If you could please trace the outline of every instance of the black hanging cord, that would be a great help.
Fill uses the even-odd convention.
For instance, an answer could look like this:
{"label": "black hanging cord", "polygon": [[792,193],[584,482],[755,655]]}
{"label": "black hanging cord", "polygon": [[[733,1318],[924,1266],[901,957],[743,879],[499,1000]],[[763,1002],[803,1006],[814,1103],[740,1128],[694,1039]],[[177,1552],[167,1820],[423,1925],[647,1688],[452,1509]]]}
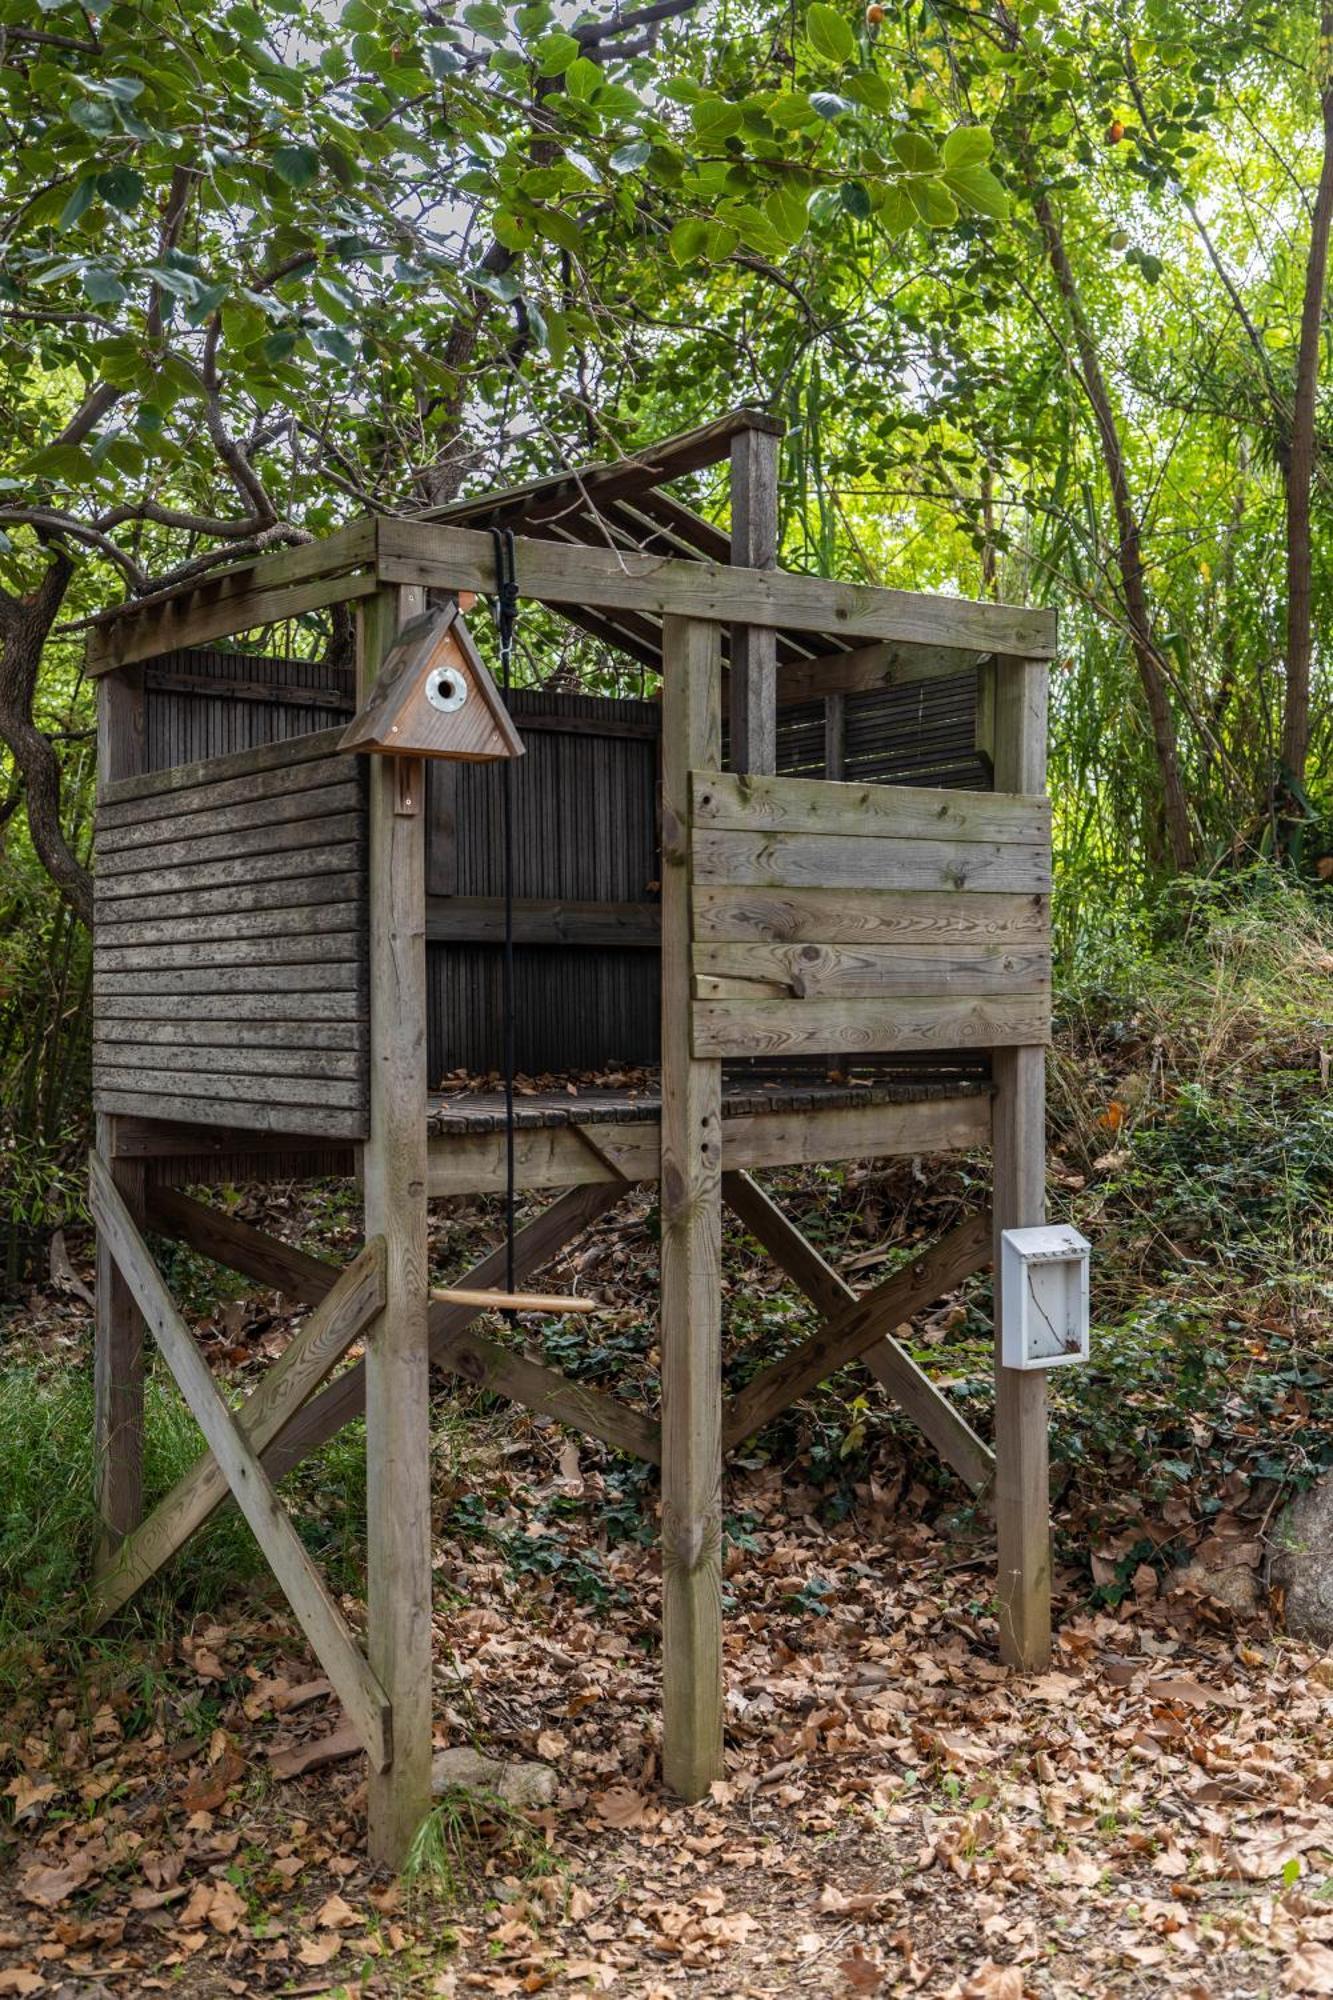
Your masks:
{"label": "black hanging cord", "polygon": [[[506,1134],[506,1289],[512,1294],[516,1289],[515,1235],[516,1231],[514,1089],[516,1062],[516,1000],[514,966],[514,884],[513,757],[503,760],[502,820],[504,930],[502,984],[502,1028]],[[514,535],[511,529],[493,528],[492,532],[497,576],[496,609],[502,691],[507,708],[511,689],[513,640],[518,604]]]}

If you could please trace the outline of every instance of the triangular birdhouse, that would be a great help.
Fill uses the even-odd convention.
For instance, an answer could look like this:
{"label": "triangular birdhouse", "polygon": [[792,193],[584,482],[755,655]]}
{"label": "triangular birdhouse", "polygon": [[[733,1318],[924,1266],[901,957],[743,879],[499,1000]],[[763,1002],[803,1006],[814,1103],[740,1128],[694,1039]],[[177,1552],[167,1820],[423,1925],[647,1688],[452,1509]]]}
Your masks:
{"label": "triangular birdhouse", "polygon": [[370,694],[342,737],[339,749],[469,761],[492,761],[524,755],[524,746],[498,692],[467,631],[456,603],[418,615],[399,630]]}

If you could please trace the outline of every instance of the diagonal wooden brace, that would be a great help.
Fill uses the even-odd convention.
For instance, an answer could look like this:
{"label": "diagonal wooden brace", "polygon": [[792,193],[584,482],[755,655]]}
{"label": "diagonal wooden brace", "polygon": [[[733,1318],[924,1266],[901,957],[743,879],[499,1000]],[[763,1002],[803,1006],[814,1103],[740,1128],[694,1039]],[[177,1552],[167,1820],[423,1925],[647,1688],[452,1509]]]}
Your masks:
{"label": "diagonal wooden brace", "polygon": [[[859,1357],[973,1494],[982,1495],[993,1483],[994,1454],[937,1387],[890,1334],[886,1334]],[[856,1303],[858,1296],[749,1174],[735,1171],[722,1177],[726,1203],[826,1320]]]}
{"label": "diagonal wooden brace", "polygon": [[[383,1307],[385,1290],[383,1241],[377,1238],[340,1274],[335,1274],[324,1298],[235,1417],[249,1448],[261,1456],[282,1434],[311,1395]],[[183,1546],[228,1496],[227,1480],[211,1452],[204,1453],[133,1534],[120,1544],[113,1561],[94,1584],[89,1629],[96,1630]]]}
{"label": "diagonal wooden brace", "polygon": [[90,1158],[91,1206],[98,1231],[121,1272],[272,1571],[343,1704],[375,1770],[386,1770],[392,1761],[391,1712],[387,1698],[328,1591],[239,1423],[218,1389],[190,1331],[178,1313],[104,1161],[95,1151]]}
{"label": "diagonal wooden brace", "polygon": [[[724,1448],[731,1450],[836,1369],[862,1356],[884,1337],[885,1328],[924,1308],[991,1260],[991,1216],[985,1212],[968,1217],[907,1267],[830,1313],[814,1336],[799,1349],[764,1370],[731,1399],[724,1414]],[[817,1255],[802,1238],[805,1254]]]}

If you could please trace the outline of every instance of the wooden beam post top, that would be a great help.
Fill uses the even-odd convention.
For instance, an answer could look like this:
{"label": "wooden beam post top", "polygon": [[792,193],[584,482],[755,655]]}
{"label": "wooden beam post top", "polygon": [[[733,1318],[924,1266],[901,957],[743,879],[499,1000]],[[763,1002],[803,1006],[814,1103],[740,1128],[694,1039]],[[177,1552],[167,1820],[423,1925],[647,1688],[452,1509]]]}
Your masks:
{"label": "wooden beam post top", "polygon": [[[523,596],[543,602],[676,615],[703,620],[836,634],[841,638],[879,639],[1049,660],[1056,649],[1056,619],[1053,610],[895,590],[786,572],[622,551],[609,552],[520,536],[516,541],[516,568]],[[378,572],[384,580],[493,595],[497,587],[494,551],[489,534],[421,519],[392,518],[378,522]]]}

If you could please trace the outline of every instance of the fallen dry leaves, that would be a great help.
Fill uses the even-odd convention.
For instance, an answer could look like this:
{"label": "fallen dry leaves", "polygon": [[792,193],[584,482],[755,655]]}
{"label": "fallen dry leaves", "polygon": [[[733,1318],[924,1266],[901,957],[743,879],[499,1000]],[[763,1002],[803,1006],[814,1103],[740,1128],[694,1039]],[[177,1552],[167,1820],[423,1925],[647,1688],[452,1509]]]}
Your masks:
{"label": "fallen dry leaves", "polygon": [[[337,1707],[283,1620],[214,1620],[183,1636],[157,1722],[136,1728],[130,1683],[71,1686],[54,1676],[8,1723],[10,1901],[0,1900],[0,1994],[58,1994],[94,1978],[105,1992],[526,1994],[549,1990],[662,1995],[930,1995],[942,2000],[1071,2000],[1116,1993],[1219,2000],[1250,1993],[1333,1994],[1333,1669],[1255,1626],[1239,1633],[1201,1619],[1195,1599],[1131,1593],[1117,1611],[1067,1613],[1053,1669],[1022,1684],[995,1663],[987,1549],[904,1511],[890,1490],[867,1483],[852,1520],[821,1526],[811,1492],[771,1469],[753,1468],[734,1483],[748,1546],[728,1579],[728,1774],[699,1807],[683,1809],[660,1790],[656,1704],[657,1557],[637,1540],[606,1546],[597,1521],[602,1474],[584,1454],[578,1530],[598,1547],[612,1602],[590,1606],[505,1564],[484,1540],[447,1550],[461,1609],[439,1608],[440,1743],[479,1740],[508,1756],[549,1758],[562,1780],[556,1805],[534,1816],[526,1845],[505,1825],[462,1857],[471,1887],[449,1911],[369,1877],[363,1862],[364,1760],[303,1767],[302,1749],[341,1727]],[[524,1469],[507,1472],[509,1512],[532,1523],[568,1471],[536,1435]],[[201,1685],[210,1689],[216,1724],[193,1739],[181,1723]]]}

